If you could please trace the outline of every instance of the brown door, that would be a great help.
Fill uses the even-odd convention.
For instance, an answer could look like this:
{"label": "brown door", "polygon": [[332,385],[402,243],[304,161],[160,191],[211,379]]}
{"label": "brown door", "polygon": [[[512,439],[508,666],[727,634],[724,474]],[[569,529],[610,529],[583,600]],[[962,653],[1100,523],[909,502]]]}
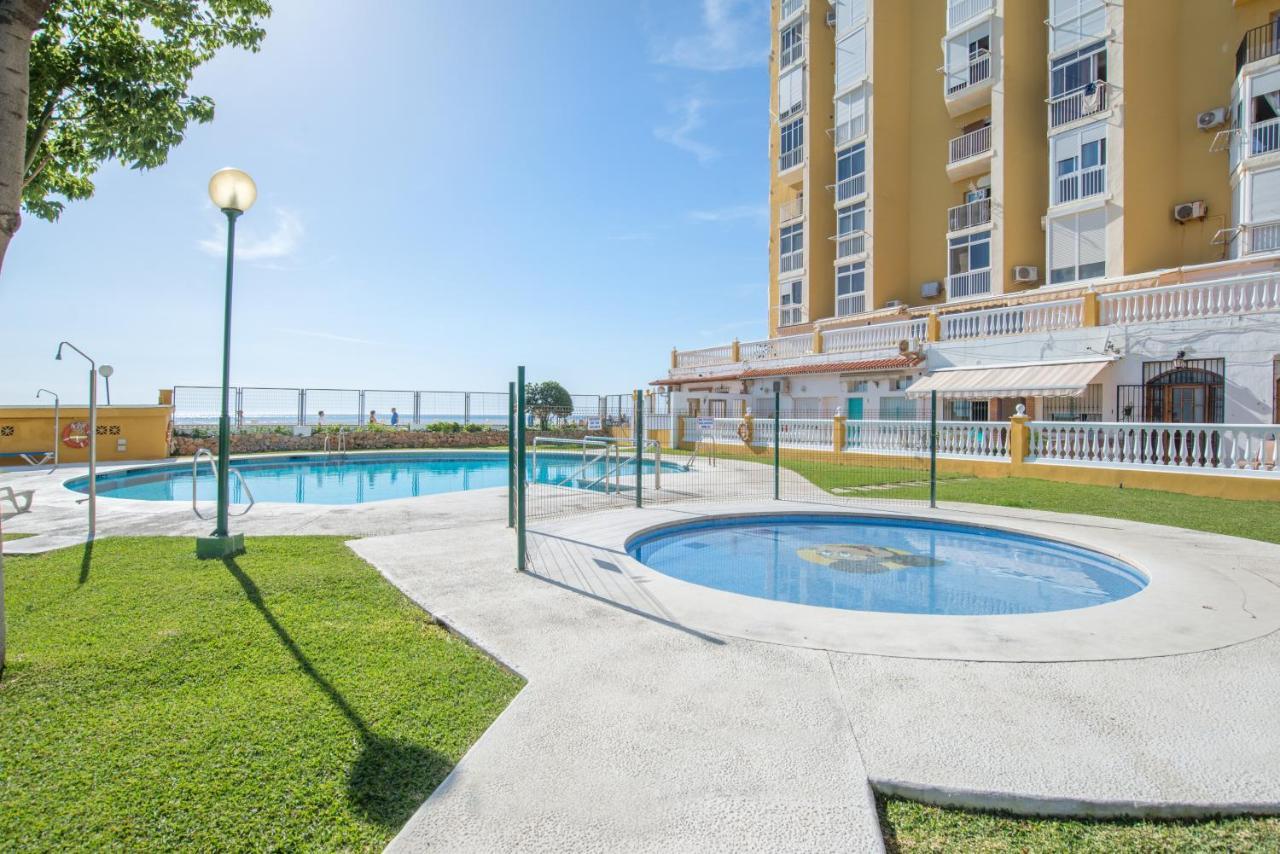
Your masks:
{"label": "brown door", "polygon": [[1168,387],[1164,397],[1165,408],[1164,421],[1170,423],[1204,423],[1206,411],[1207,387],[1203,385],[1180,385]]}

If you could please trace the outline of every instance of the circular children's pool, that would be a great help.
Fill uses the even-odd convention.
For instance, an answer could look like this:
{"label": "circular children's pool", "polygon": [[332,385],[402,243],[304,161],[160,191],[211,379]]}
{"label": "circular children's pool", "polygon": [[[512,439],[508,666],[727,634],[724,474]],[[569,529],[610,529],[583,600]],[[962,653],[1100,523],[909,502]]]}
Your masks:
{"label": "circular children's pool", "polygon": [[1024,614],[1085,608],[1124,599],[1144,589],[1148,578],[1128,564],[1097,552],[1041,538],[980,527],[917,520],[839,515],[789,515],[717,518],[656,529],[633,538],[626,547],[633,558],[663,574],[698,585],[764,599],[851,610],[940,615]]}
{"label": "circular children's pool", "polygon": [[[507,486],[509,479],[506,453],[472,453],[378,454],[331,457],[311,455],[232,460],[231,466],[242,475],[256,501],[301,504],[348,505],[458,491]],[[105,497],[155,501],[191,501],[192,492],[192,467],[190,463],[130,469],[97,476],[98,495]],[[613,464],[586,462],[580,453],[538,453],[535,467],[531,454],[526,465],[531,482],[583,489],[604,489],[605,478],[624,481],[635,474],[633,462],[615,474]],[[196,495],[200,501],[216,500],[216,483],[210,464],[201,461],[195,481]],[[248,503],[239,478],[230,478],[231,502]],[[65,486],[79,492],[88,492],[88,477],[69,480]],[[682,466],[664,462],[662,472],[683,471]],[[652,473],[654,462],[646,459],[643,472]]]}

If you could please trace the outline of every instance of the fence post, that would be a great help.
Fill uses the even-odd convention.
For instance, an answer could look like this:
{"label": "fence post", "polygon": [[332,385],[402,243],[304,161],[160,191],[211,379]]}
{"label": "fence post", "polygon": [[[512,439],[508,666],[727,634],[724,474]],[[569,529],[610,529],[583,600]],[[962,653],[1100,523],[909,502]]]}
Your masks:
{"label": "fence post", "polygon": [[360,390],[357,392],[358,396],[358,404],[356,426],[358,427],[364,425],[365,413],[365,390]]}
{"label": "fence post", "polygon": [[635,437],[636,453],[635,471],[636,485],[635,491],[637,508],[643,508],[643,475],[644,433],[644,398],[642,390],[635,390],[634,396]]}
{"label": "fence post", "polygon": [[929,489],[929,504],[931,509],[936,509],[937,505],[937,441],[938,437],[937,426],[937,390],[932,390],[930,398],[930,466]]}
{"label": "fence post", "polygon": [[1028,423],[1030,419],[1025,413],[1025,408],[1020,404],[1017,413],[1010,418],[1009,439],[1009,448],[1011,468],[1010,474],[1015,477],[1022,475],[1021,468],[1025,463],[1026,458],[1030,453],[1031,432]]}
{"label": "fence post", "polygon": [[420,425],[421,417],[421,391],[414,391],[413,408],[413,422],[415,426]]}
{"label": "fence post", "polygon": [[774,450],[774,485],[774,500],[780,500],[780,392],[781,384],[778,380],[773,383],[774,397],[773,438]]}
{"label": "fence post", "polygon": [[509,477],[508,490],[508,527],[514,529],[516,508],[515,498],[516,484],[515,464],[516,452],[515,446],[516,430],[516,388],[514,382],[509,382],[508,391],[508,473]]}
{"label": "fence post", "polygon": [[833,420],[833,452],[838,455],[844,452],[846,444],[847,434],[847,417],[843,414],[837,414]]}
{"label": "fence post", "polygon": [[464,404],[463,421],[464,427],[470,423],[471,401],[471,392],[464,392]]}
{"label": "fence post", "polygon": [[516,392],[517,396],[516,476],[517,492],[516,500],[517,530],[517,570],[521,572],[526,571],[526,528],[527,520],[526,497],[525,448],[526,428],[526,401],[525,366],[519,366],[517,370]]}
{"label": "fence post", "polygon": [[298,426],[305,426],[306,422],[305,398],[306,399],[305,389],[298,389]]}

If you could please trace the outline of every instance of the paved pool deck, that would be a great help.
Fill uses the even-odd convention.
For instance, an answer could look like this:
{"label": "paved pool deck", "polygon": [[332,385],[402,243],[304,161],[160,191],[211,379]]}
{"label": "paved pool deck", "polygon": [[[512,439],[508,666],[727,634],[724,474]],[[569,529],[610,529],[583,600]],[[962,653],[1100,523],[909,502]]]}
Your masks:
{"label": "paved pool deck", "polygon": [[[1046,814],[1153,815],[1280,813],[1280,736],[1276,727],[1280,679],[1280,607],[1280,546],[1125,521],[947,504],[935,517],[1025,530],[1126,553],[1152,575],[1152,585],[1132,602],[1175,583],[1169,606],[1116,619],[1053,624],[1062,615],[1024,615],[1029,632],[965,617],[944,632],[876,615],[799,615],[723,623],[725,609],[656,579],[618,549],[632,531],[707,514],[868,508],[866,501],[682,503],[532,521],[532,574],[514,572],[514,534],[505,527],[506,491],[495,489],[336,508],[260,506],[236,527],[251,534],[338,533],[363,537],[350,545],[430,613],[528,679],[526,686],[392,842],[395,851],[882,851],[872,791],[899,793],[933,802]],[[83,524],[84,507],[60,485],[66,474],[4,484],[35,489],[33,514],[6,515],[5,530],[43,530],[46,536],[6,543],[7,552]],[[189,506],[103,500],[100,534],[202,534]]]}

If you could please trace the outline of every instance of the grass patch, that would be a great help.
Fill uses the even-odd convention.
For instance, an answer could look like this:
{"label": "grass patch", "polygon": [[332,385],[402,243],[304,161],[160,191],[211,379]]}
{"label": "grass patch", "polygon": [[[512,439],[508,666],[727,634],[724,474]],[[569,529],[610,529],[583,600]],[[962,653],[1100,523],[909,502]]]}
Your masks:
{"label": "grass patch", "polygon": [[1005,814],[938,808],[898,798],[876,798],[882,830],[889,852],[1032,852],[1146,852],[1167,851],[1190,852],[1274,852],[1280,849],[1280,818],[1238,818],[1191,821],[1161,820],[1074,820],[1029,818]]}
{"label": "grass patch", "polygon": [[37,536],[33,533],[5,533],[0,536],[0,541],[9,541],[22,539]]}
{"label": "grass patch", "polygon": [[271,849],[380,850],[518,691],[521,681],[439,626],[334,537],[252,538],[249,554],[230,562],[197,562],[190,538],[107,539],[92,546],[6,560],[10,663],[0,683],[0,704],[5,722],[0,743],[0,847],[22,849]]}

